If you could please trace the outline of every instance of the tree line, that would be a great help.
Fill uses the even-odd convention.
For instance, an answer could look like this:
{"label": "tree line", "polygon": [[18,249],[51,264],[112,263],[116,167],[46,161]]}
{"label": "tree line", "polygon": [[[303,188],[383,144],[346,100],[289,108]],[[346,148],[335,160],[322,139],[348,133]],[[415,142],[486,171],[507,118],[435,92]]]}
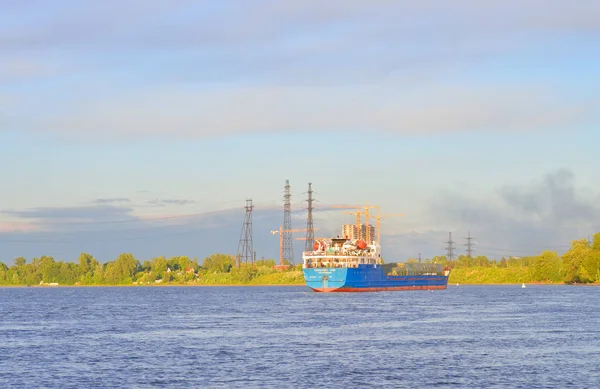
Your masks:
{"label": "tree line", "polygon": [[[301,272],[301,265],[292,266],[286,271],[274,269],[275,261],[271,259],[259,260],[254,264],[235,265],[235,257],[227,254],[216,253],[206,257],[200,265],[197,258],[191,259],[186,256],[177,256],[169,258],[162,256],[141,262],[130,253],[122,253],[113,261],[101,263],[89,253],[81,253],[77,263],[57,261],[52,256],[42,256],[28,261],[22,257],[16,258],[10,267],[0,261],[0,285],[37,285],[44,284],[77,285],[186,284],[243,284],[255,282],[274,283],[303,283]],[[519,257],[515,256],[490,259],[486,256],[469,257],[461,254],[457,259],[449,260],[443,256],[425,259],[425,263],[439,263],[452,268],[450,282],[478,282],[474,274],[478,272],[479,282],[513,282],[594,283],[600,282],[600,233],[595,233],[592,243],[585,239],[571,241],[571,248],[561,256],[555,251],[546,250],[535,256]],[[414,258],[406,262],[415,262]],[[513,274],[512,278],[506,274]]]}
{"label": "tree line", "polygon": [[116,285],[177,283],[181,284],[190,283],[247,283],[260,276],[282,272],[273,268],[275,261],[271,259],[259,260],[254,264],[243,264],[235,267],[235,258],[231,255],[216,253],[206,257],[200,265],[197,258],[191,259],[186,256],[179,256],[168,258],[162,256],[141,262],[130,253],[122,253],[113,261],[101,263],[89,253],[81,253],[77,263],[57,261],[52,256],[43,256],[35,258],[28,262],[26,258],[20,257],[15,259],[11,267],[0,261],[0,285],[39,285],[48,284],[71,285]]}
{"label": "tree line", "polygon": [[478,269],[485,272],[487,268],[491,274],[491,269],[520,269],[526,273],[527,281],[556,283],[563,282],[568,284],[577,283],[600,283],[600,233],[596,233],[591,242],[586,239],[572,240],[570,249],[561,256],[555,251],[545,250],[535,256],[511,256],[498,259],[490,259],[486,256],[469,257],[464,254],[453,260],[449,260],[444,256],[436,257],[432,259],[426,259],[425,262],[438,263],[448,266],[454,270],[469,269]]}

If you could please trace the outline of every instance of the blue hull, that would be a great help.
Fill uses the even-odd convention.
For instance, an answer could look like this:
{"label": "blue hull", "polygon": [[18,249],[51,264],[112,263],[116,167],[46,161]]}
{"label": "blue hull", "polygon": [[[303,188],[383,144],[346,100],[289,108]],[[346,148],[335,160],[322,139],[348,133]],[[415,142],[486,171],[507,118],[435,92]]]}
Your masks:
{"label": "blue hull", "polygon": [[419,275],[397,276],[386,276],[383,269],[380,265],[366,264],[362,264],[355,268],[307,268],[303,269],[306,285],[316,292],[367,292],[382,291],[405,290],[423,290],[446,289],[448,280],[448,276],[442,275]]}

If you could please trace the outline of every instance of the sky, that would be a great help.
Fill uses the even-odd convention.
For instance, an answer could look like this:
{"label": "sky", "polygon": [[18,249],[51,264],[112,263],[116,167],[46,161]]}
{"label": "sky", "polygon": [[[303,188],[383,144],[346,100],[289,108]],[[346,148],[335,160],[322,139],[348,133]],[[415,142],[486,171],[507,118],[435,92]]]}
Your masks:
{"label": "sky", "polygon": [[[600,67],[600,4],[596,1],[537,0],[369,1],[242,1],[128,0],[96,2],[23,0],[19,2],[0,0],[0,251],[0,261],[11,264],[14,258],[52,255],[58,260],[75,261],[81,252],[89,252],[103,262],[115,259],[121,252],[131,252],[141,261],[162,255],[187,255],[201,259],[215,252],[236,255],[245,214],[246,199],[253,199],[253,242],[258,258],[279,258],[279,236],[270,232],[283,224],[283,187],[288,179],[292,189],[293,229],[305,229],[308,182],[314,186],[316,236],[339,234],[341,224],[354,222],[354,217],[333,205],[379,205],[382,214],[404,214],[382,219],[382,253],[387,262],[444,254],[451,231],[456,254],[464,254],[467,234],[473,236],[475,254],[495,257],[537,254],[545,249],[564,252],[572,241],[600,232]],[[294,262],[299,263],[304,241],[294,240]]]}

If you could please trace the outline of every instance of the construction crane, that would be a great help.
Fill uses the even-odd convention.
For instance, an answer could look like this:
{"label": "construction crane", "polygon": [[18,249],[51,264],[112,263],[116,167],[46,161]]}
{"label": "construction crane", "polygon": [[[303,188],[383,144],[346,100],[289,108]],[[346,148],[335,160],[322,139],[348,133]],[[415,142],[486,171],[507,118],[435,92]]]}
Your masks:
{"label": "construction crane", "polygon": [[346,214],[352,214],[356,216],[356,234],[357,234],[356,238],[360,238],[361,232],[361,214],[365,213],[361,211],[357,211],[355,212],[343,212]]}
{"label": "construction crane", "polygon": [[[327,240],[331,238],[329,237],[314,237],[314,240],[316,241],[323,240]],[[305,237],[299,237],[295,238],[295,240],[307,240],[307,238]]]}
{"label": "construction crane", "polygon": [[365,227],[366,237],[366,241],[369,245],[372,241],[372,237],[370,236],[369,223],[369,209],[372,208],[381,208],[378,206],[369,206],[368,203],[364,206],[365,212],[364,210],[365,216],[365,220],[366,220],[365,224],[366,228]]}
{"label": "construction crane", "polygon": [[[305,232],[308,230],[306,229],[300,229],[284,230],[282,225],[279,230],[271,230],[271,234],[276,235],[274,234],[279,234],[280,238],[280,266],[282,267],[284,266],[283,261],[283,236],[284,232],[290,232],[288,233],[299,232]],[[313,228],[313,230],[318,230],[318,228]]]}
{"label": "construction crane", "polygon": [[377,241],[380,245],[381,243],[381,219],[383,219],[391,217],[406,216],[403,214],[391,214],[381,215],[379,214],[375,216],[369,216],[376,219],[377,231]]}
{"label": "construction crane", "polygon": [[368,205],[368,201],[365,205],[355,205],[337,206],[333,206],[333,208],[340,208],[361,209],[365,210],[361,212],[350,212],[356,215],[357,219],[357,232],[359,236],[361,229],[360,218],[360,214],[365,214],[365,237],[367,242],[371,242],[371,238],[369,228],[369,220],[370,216],[369,213],[369,209],[374,208],[380,208],[380,206],[372,205]]}
{"label": "construction crane", "polygon": [[[357,235],[360,236],[361,226],[361,220],[360,216],[362,212],[358,211],[360,212],[345,212],[343,213],[348,213],[356,215],[356,223]],[[362,207],[363,206],[345,205],[335,205],[331,207],[333,208],[350,209],[361,209]]]}

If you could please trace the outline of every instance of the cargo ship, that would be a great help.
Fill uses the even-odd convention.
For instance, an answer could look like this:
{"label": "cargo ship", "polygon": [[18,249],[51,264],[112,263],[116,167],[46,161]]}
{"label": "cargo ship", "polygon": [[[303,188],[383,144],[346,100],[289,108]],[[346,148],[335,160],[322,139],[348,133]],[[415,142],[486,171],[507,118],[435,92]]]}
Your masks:
{"label": "cargo ship", "polygon": [[384,265],[381,255],[381,246],[375,241],[370,242],[360,239],[351,239],[339,238],[321,239],[315,240],[313,250],[303,252],[303,272],[306,285],[316,292],[362,292],[446,289],[450,272],[450,269],[439,264],[419,263],[401,263]]}

